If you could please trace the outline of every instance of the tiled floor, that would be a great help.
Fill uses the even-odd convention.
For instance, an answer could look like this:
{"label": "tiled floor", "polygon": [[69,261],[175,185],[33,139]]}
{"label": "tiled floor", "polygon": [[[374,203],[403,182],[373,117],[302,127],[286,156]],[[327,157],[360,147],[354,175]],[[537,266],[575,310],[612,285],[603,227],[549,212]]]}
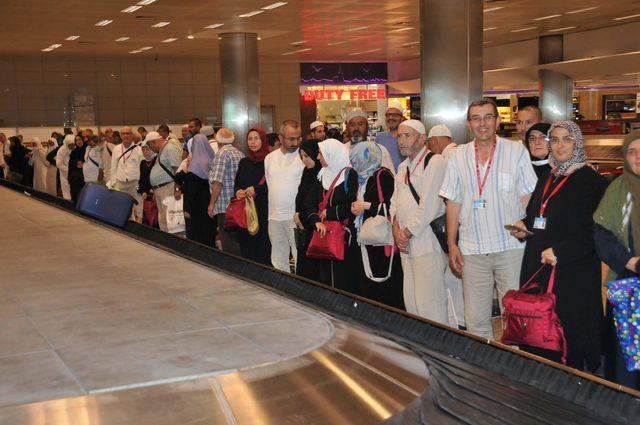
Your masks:
{"label": "tiled floor", "polygon": [[0,262],[0,406],[190,379],[212,374],[280,361],[298,356],[324,344],[333,334],[333,326],[327,319],[296,304],[239,280],[187,261],[4,188],[0,189],[0,240],[3,247]]}

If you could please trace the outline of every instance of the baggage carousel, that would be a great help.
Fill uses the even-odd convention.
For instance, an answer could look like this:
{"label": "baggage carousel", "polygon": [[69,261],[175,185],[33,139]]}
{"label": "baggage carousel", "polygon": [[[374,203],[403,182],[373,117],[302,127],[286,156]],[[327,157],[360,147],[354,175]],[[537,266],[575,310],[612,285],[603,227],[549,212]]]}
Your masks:
{"label": "baggage carousel", "polygon": [[0,268],[0,424],[370,424],[382,422],[396,424],[499,424],[596,424],[635,424],[640,414],[639,394],[587,375],[417,317],[133,223],[118,230],[76,214],[68,202],[0,180],[0,239],[2,248]]}

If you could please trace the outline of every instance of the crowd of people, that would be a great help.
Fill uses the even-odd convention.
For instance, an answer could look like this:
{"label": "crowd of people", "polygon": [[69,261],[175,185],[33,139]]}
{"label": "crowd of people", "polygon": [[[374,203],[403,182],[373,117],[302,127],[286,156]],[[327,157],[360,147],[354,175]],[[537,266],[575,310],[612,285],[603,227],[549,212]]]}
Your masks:
{"label": "crowd of people", "polygon": [[[640,212],[633,207],[640,192],[640,131],[627,135],[622,148],[625,160],[624,174],[610,185],[587,161],[581,129],[572,121],[545,123],[538,107],[526,107],[517,112],[518,142],[497,136],[499,117],[495,102],[484,98],[469,104],[466,119],[474,140],[456,145],[448,128],[441,123],[427,130],[420,120],[404,120],[402,105],[392,103],[385,112],[386,130],[370,138],[367,114],[356,108],[345,119],[345,135],[316,120],[305,133],[297,121],[285,120],[274,138],[257,127],[240,136],[226,127],[216,131],[195,118],[183,127],[180,138],[164,125],[152,132],[127,126],[95,135],[89,130],[53,136],[46,142],[35,139],[32,151],[23,146],[18,136],[7,139],[0,133],[4,153],[0,163],[5,177],[75,201],[84,184],[92,182],[129,193],[140,201],[132,213],[132,220],[149,222],[145,201],[155,202],[158,228],[169,232],[167,198],[182,199],[186,238],[274,268],[320,282],[450,326],[461,327],[488,340],[495,338],[492,317],[496,293],[499,306],[507,291],[517,289],[533,275],[545,287],[555,269],[556,308],[567,339],[567,366],[595,372],[605,354],[607,378],[640,389],[638,373],[624,371],[609,309],[605,313],[601,289],[601,261],[610,266],[609,280],[636,274],[640,255]],[[245,201],[255,209],[256,220],[251,228],[228,224],[231,205]],[[318,241],[337,230],[345,232],[338,255],[317,255]],[[522,345],[522,349],[559,362],[562,353]]]}

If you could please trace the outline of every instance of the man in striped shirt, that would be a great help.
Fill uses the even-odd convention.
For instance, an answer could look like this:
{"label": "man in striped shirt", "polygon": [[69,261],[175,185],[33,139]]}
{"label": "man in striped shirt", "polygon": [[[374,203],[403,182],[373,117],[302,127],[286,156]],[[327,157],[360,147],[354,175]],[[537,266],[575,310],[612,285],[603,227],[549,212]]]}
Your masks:
{"label": "man in striped shirt", "polygon": [[[518,288],[524,244],[511,236],[503,226],[514,223],[525,216],[525,208],[536,184],[537,179],[525,147],[520,143],[497,137],[498,113],[496,104],[487,98],[470,103],[467,114],[468,126],[475,136],[471,143],[459,146],[448,164],[440,195],[449,200],[446,207],[449,260],[452,269],[462,274],[467,328],[470,332],[489,339],[493,338],[491,315],[493,296],[495,284],[500,301],[508,290]],[[459,232],[459,242],[455,241]]]}

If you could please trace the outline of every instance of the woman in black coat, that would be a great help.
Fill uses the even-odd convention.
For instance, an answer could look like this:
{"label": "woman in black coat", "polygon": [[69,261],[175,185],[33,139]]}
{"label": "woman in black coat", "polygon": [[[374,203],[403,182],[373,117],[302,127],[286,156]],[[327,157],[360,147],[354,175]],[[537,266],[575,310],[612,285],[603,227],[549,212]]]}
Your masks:
{"label": "woman in black coat", "polygon": [[260,128],[250,129],[247,135],[247,157],[240,159],[235,178],[234,190],[237,198],[248,196],[253,198],[258,216],[259,228],[258,233],[252,236],[244,229],[240,229],[236,232],[241,254],[245,258],[258,262],[271,267],[271,245],[268,233],[268,192],[267,185],[264,179],[264,159],[270,151],[266,133]]}
{"label": "woman in black coat", "polygon": [[28,185],[29,175],[29,160],[30,150],[22,145],[20,138],[16,136],[9,137],[11,155],[5,158],[11,172],[11,173],[15,174],[15,183],[26,185]]}
{"label": "woman in black coat", "polygon": [[[319,144],[318,160],[323,166],[318,175],[318,180],[314,184],[305,201],[305,221],[307,229],[325,234],[326,228],[323,222],[327,220],[332,220],[344,222],[350,233],[345,242],[345,257],[343,261],[338,260],[308,259],[316,264],[318,275],[315,280],[357,294],[360,286],[359,279],[362,262],[356,239],[356,231],[354,223],[355,217],[351,211],[351,204],[357,199],[358,183],[358,175],[350,166],[348,151],[347,147],[335,139],[327,139]],[[326,207],[321,209],[321,202],[335,180],[333,193],[328,196]]]}
{"label": "woman in black coat", "polygon": [[[544,263],[556,267],[556,277],[554,291],[556,298],[556,309],[568,344],[567,365],[580,370],[594,371],[599,365],[601,351],[603,316],[601,289],[601,264],[596,254],[593,236],[594,226],[593,215],[606,189],[607,181],[588,166],[585,155],[583,137],[577,125],[569,120],[553,124],[549,134],[550,160],[551,172],[547,178],[539,180],[530,200],[524,222],[517,223],[533,232],[533,236],[528,237],[521,270],[521,284],[527,281]],[[527,351],[559,362],[563,354],[534,347],[520,347]],[[546,266],[536,279],[545,291],[552,267]],[[522,232],[512,232],[518,239],[527,236]]]}
{"label": "woman in black coat", "polygon": [[75,137],[75,148],[70,153],[70,157],[68,167],[68,179],[72,201],[75,203],[85,183],[83,172],[83,166],[85,158],[85,153],[88,145],[80,135]]}

